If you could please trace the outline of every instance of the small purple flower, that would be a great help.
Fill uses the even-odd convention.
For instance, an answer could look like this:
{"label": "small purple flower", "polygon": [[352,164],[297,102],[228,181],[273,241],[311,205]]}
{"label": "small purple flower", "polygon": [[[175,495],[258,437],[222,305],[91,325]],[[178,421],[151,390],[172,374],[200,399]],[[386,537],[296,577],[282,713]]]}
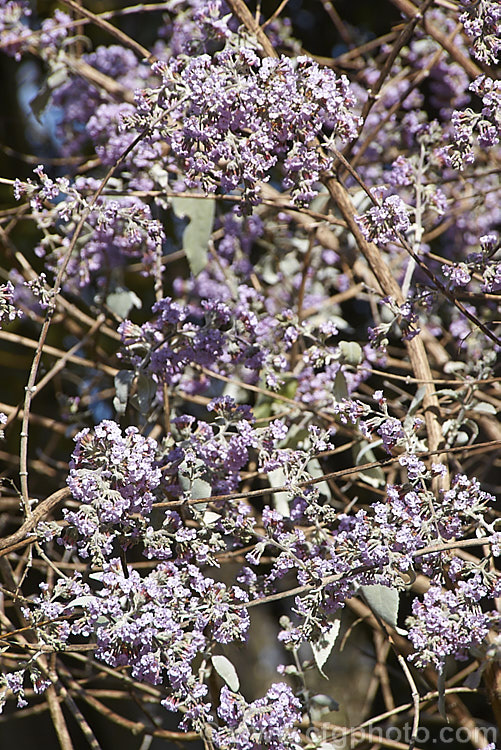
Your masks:
{"label": "small purple flower", "polygon": [[450,284],[452,288],[459,286],[460,287],[466,286],[471,280],[471,275],[466,263],[458,263],[460,264],[446,265],[442,265],[442,271],[446,277],[450,278]]}
{"label": "small purple flower", "polygon": [[218,716],[225,725],[214,733],[214,740],[216,747],[231,750],[255,750],[256,746],[269,748],[271,750],[295,750],[299,745],[300,736],[298,730],[294,729],[294,724],[301,720],[301,705],[289,686],[284,683],[275,683],[268,691],[264,697],[248,704],[240,694],[231,692],[225,685],[221,690]]}
{"label": "small purple flower", "polygon": [[13,284],[9,281],[4,284],[0,285],[0,325],[3,321],[12,322],[17,318],[23,316],[23,312],[16,306],[14,297],[15,291]]}
{"label": "small purple flower", "polygon": [[365,238],[378,244],[383,244],[394,241],[398,241],[398,233],[405,233],[410,227],[410,222],[408,210],[403,200],[398,195],[392,195],[385,198],[380,205],[374,206],[362,215],[355,217],[356,221],[365,237]]}
{"label": "small purple flower", "polygon": [[391,453],[392,449],[396,446],[399,441],[405,438],[405,433],[399,419],[389,417],[380,424],[376,431],[378,435],[382,438],[383,446],[388,453]]}
{"label": "small purple flower", "polygon": [[500,618],[496,613],[483,613],[476,603],[477,597],[472,597],[470,591],[464,587],[456,592],[443,590],[440,585],[434,584],[424,595],[422,603],[417,599],[412,603],[413,616],[407,619],[410,627],[409,636],[417,652],[410,657],[419,667],[432,664],[439,670],[443,669],[445,660],[449,655],[461,660],[467,659],[469,649],[480,644],[488,634],[491,624]]}

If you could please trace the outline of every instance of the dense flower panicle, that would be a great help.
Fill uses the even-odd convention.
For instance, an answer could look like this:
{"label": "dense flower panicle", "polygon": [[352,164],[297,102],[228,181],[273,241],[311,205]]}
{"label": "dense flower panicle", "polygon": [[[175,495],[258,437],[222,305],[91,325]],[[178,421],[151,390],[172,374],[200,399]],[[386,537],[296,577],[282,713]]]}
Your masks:
{"label": "dense flower panicle", "polygon": [[378,244],[383,244],[394,241],[398,241],[398,233],[405,233],[410,227],[410,222],[408,209],[402,199],[396,195],[391,195],[383,199],[381,205],[374,206],[362,215],[355,218],[366,239],[376,242]]}
{"label": "dense flower panicle", "polygon": [[[101,131],[96,131],[96,122],[104,119],[106,110],[100,110],[101,105],[109,104],[108,97],[83,77],[75,76],[67,79],[54,89],[52,96],[52,103],[59,115],[56,126],[56,134],[62,145],[63,152],[69,155],[79,153],[93,136],[98,135],[98,145],[101,141]],[[146,80],[149,74],[148,66],[139,63],[133,51],[117,44],[106,47],[102,45],[92,52],[83,55],[83,60],[93,68],[114,80],[123,87],[132,91]],[[113,108],[113,116],[121,114],[125,105],[109,105]],[[130,134],[123,134],[123,151],[130,142]],[[113,121],[109,125],[113,126]]]}
{"label": "dense flower panicle", "polygon": [[[45,564],[70,563],[22,601],[22,614],[33,641],[0,678],[0,707],[12,695],[24,707],[29,687],[37,696],[52,684],[44,664],[46,653],[84,648],[123,678],[158,685],[164,709],[178,713],[181,730],[194,730],[215,748],[297,750],[306,744],[297,724],[318,719],[305,669],[321,664],[341,610],[351,598],[371,590],[393,606],[404,589],[414,598],[408,624],[414,665],[443,671],[446,659],[466,659],[501,622],[488,601],[501,596],[501,580],[492,562],[501,555],[501,535],[493,497],[476,479],[429,461],[432,440],[423,417],[433,384],[422,372],[388,386],[381,370],[396,366],[395,341],[412,349],[420,332],[441,341],[428,352],[435,362],[454,383],[438,392],[445,446],[473,444],[499,402],[480,398],[480,389],[495,382],[495,353],[462,315],[464,309],[480,319],[487,310],[489,331],[495,332],[495,295],[501,288],[499,241],[501,191],[495,162],[501,137],[501,88],[489,69],[472,83],[462,63],[470,43],[479,62],[492,65],[499,53],[499,4],[491,0],[465,0],[461,9],[429,7],[426,20],[442,30],[459,54],[453,63],[421,23],[395,58],[392,45],[373,42],[360,48],[354,82],[302,54],[286,20],[263,18],[261,28],[279,54],[269,58],[222,0],[167,0],[152,67],[119,44],[80,53],[81,40],[71,36],[77,23],[60,11],[38,23],[28,3],[0,0],[0,46],[12,55],[37,54],[48,71],[48,120],[63,157],[75,156],[75,173],[62,176],[61,162],[34,168],[35,178],[14,181],[13,192],[39,232],[34,259],[54,274],[67,262],[61,290],[52,289],[44,272],[22,271],[0,286],[0,322],[11,323],[26,309],[22,326],[37,325],[53,303],[52,334],[68,294],[78,296],[70,315],[106,311],[109,340],[110,313],[119,320],[121,370],[115,376],[116,397],[95,405],[98,377],[78,379],[78,395],[66,395],[66,379],[57,387],[80,421],[67,481],[71,496],[60,520],[38,522],[35,533],[48,552],[26,574],[39,576]],[[276,683],[255,700],[226,655],[247,643],[251,625],[249,606],[269,604],[269,596],[284,609],[277,641],[295,660],[277,672],[297,678],[297,684]],[[336,170],[357,208],[358,235],[377,244],[405,299],[375,294],[370,273],[336,207],[330,207],[326,178]],[[446,278],[444,298],[401,245],[403,234],[429,269]],[[478,561],[455,551],[476,535],[486,553]],[[421,599],[407,584],[417,576],[432,583]],[[343,143],[357,171],[344,169],[336,150]],[[177,207],[187,199],[201,208],[185,215]],[[76,354],[65,360],[70,376],[82,362]],[[151,277],[132,291],[135,270]],[[448,303],[454,296],[468,300],[461,312]],[[308,645],[314,652],[310,665],[298,651]],[[395,626],[398,612],[384,612],[389,625]],[[16,415],[5,407],[0,427]],[[355,452],[342,471],[346,448]],[[391,61],[381,82],[381,60]],[[108,418],[114,408],[125,426]]]}
{"label": "dense flower panicle", "polygon": [[25,697],[24,682],[25,684],[26,670],[22,669],[16,671],[0,674],[0,713],[3,709],[9,692],[17,698],[17,708],[23,708],[27,706],[28,702]]}
{"label": "dense flower panicle", "polygon": [[144,369],[158,382],[182,386],[188,392],[201,392],[208,387],[209,381],[199,368],[203,367],[220,373],[239,372],[240,379],[256,383],[260,372],[264,374],[269,388],[277,391],[288,368],[286,356],[301,333],[291,312],[287,310],[271,316],[264,307],[262,295],[246,284],[239,284],[237,299],[229,297],[225,302],[201,298],[197,304],[178,303],[168,296],[152,306],[153,318],[141,327],[135,326],[126,319],[119,327],[123,342],[122,358],[129,361],[134,367]]}
{"label": "dense flower panicle", "polygon": [[465,7],[465,12],[460,15],[460,20],[463,24],[465,30],[472,43],[474,56],[480,61],[488,65],[493,65],[499,61],[499,51],[501,47],[501,8],[497,0],[467,0],[461,4]]}
{"label": "dense flower panicle", "polygon": [[221,690],[219,706],[217,712],[225,727],[216,731],[214,737],[215,745],[220,748],[231,748],[231,750],[254,750],[258,745],[275,750],[295,750],[300,747],[300,732],[293,725],[301,719],[301,705],[289,686],[284,683],[275,683],[268,691],[264,697],[248,704],[241,695],[232,693],[225,685]]}
{"label": "dense flower panicle", "polygon": [[152,439],[142,437],[136,427],[127,427],[124,436],[117,423],[105,419],[92,433],[86,428],[76,436],[77,446],[72,456],[68,485],[74,498],[83,504],[75,511],[65,510],[65,518],[72,530],[66,529],[62,538],[63,543],[70,548],[76,545],[81,555],[96,557],[109,556],[113,551],[113,542],[123,536],[122,544],[137,538],[139,527],[150,515],[154,498],[153,491],[159,486],[161,474],[156,464],[157,443]]}
{"label": "dense flower panicle", "polygon": [[468,267],[465,263],[460,263],[456,265],[446,265],[442,266],[442,270],[445,276],[449,278],[450,284],[452,288],[458,286],[467,286],[471,280],[471,276]]}
{"label": "dense flower panicle", "polygon": [[298,57],[296,65],[287,57],[260,59],[249,47],[234,51],[230,47],[212,57],[203,55],[186,60],[179,58],[155,64],[154,69],[163,79],[163,88],[137,93],[136,127],[143,127],[158,119],[164,109],[173,125],[156,125],[185,169],[187,184],[212,192],[219,188],[225,193],[242,188],[245,199],[251,203],[258,203],[259,181],[269,181],[274,165],[283,164],[284,185],[292,190],[292,198],[299,203],[308,202],[317,192],[316,186],[321,174],[331,163],[330,158],[322,157],[314,142],[326,127],[331,137],[346,141],[356,136],[358,120],[352,112],[355,102],[346,77],[339,78],[329,69],[323,69],[306,57]]}
{"label": "dense flower panicle", "polygon": [[464,660],[468,658],[469,649],[482,643],[493,624],[499,625],[499,614],[492,612],[482,612],[477,603],[482,594],[480,590],[477,596],[472,596],[472,591],[460,587],[457,593],[444,590],[441,585],[434,584],[424,595],[422,602],[415,598],[412,606],[413,616],[408,618],[409,636],[417,652],[411,657],[415,664],[422,667],[432,664],[442,672],[446,657],[452,656],[457,659]]}
{"label": "dense flower panicle", "polygon": [[456,169],[464,170],[466,166],[475,162],[477,157],[475,147],[476,145],[482,151],[493,148],[499,145],[501,137],[501,82],[482,74],[468,86],[481,100],[483,105],[480,112],[476,112],[469,108],[462,110],[455,110],[452,115],[452,122],[453,128],[451,145],[444,152],[451,165]]}
{"label": "dense flower panicle", "polygon": [[77,447],[72,455],[68,484],[75,499],[85,502],[91,502],[99,497],[98,483],[100,479],[121,494],[124,500],[124,507],[116,514],[112,511],[103,513],[103,520],[117,523],[120,519],[122,512],[131,513],[140,513],[146,516],[150,513],[153,500],[152,491],[158,487],[160,479],[160,471],[155,465],[156,441],[141,436],[138,429],[134,427],[125,428],[125,437],[116,423],[110,420],[105,420],[93,430],[92,434],[87,428],[76,436]]}
{"label": "dense flower panicle", "polygon": [[[206,688],[198,683],[197,672],[191,662],[205,650],[210,637],[223,644],[246,639],[250,621],[246,610],[238,606],[244,595],[237,587],[229,588],[203,575],[196,566],[161,563],[148,575],[141,577],[137,571],[129,569],[125,574],[118,559],[110,559],[93,578],[100,583],[95,591],[78,576],[58,582],[51,594],[45,588],[35,602],[37,610],[25,609],[25,615],[44,643],[62,646],[71,636],[92,637],[96,643],[95,657],[112,667],[128,666],[136,679],[154,684],[165,683],[173,697],[180,701],[204,698]],[[54,623],[47,628],[47,620]]]}
{"label": "dense flower panicle", "polygon": [[21,57],[21,53],[25,51],[28,40],[32,34],[28,24],[29,19],[32,13],[28,0],[5,0],[0,6],[0,38],[2,42],[2,48],[5,53],[14,56],[18,61]]}
{"label": "dense flower panicle", "polygon": [[[119,270],[125,269],[132,259],[141,258],[143,275],[156,272],[161,249],[166,237],[162,224],[152,217],[152,208],[136,196],[121,196],[114,199],[100,198],[95,202],[87,218],[88,225],[92,228],[92,233],[77,254],[73,254],[68,263],[64,285],[66,290],[77,294],[82,287],[95,286],[100,290],[106,288],[111,291],[116,286]],[[41,165],[33,169],[38,180],[16,181],[15,188],[16,199],[28,196],[33,211],[44,225],[53,226],[55,231],[49,235],[44,236],[35,249],[36,255],[44,260],[46,268],[56,273],[61,260],[67,253],[70,240],[62,227],[80,219],[83,212],[90,207],[88,196],[99,188],[100,182],[94,178],[78,177],[72,182],[67,177],[52,179]]]}
{"label": "dense flower panicle", "polygon": [[14,294],[15,292],[13,284],[9,281],[4,284],[0,285],[0,324],[4,321],[8,323],[13,321],[17,318],[22,317],[23,313],[16,305],[14,299]]}
{"label": "dense flower panicle", "polygon": [[226,4],[220,0],[187,0],[183,3],[182,12],[178,13],[180,3],[174,0],[167,4],[169,15],[164,16],[164,24],[159,31],[160,36],[168,40],[170,54],[174,56],[185,54],[197,54],[202,51],[207,52],[212,48],[216,48],[234,33],[237,25]]}

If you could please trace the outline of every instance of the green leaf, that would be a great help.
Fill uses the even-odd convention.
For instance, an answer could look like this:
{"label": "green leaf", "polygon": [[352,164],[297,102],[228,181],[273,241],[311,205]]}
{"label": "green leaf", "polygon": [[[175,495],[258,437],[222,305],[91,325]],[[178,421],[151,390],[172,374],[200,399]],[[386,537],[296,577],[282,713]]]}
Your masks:
{"label": "green leaf", "polygon": [[210,526],[214,524],[221,519],[221,514],[210,511],[206,511],[203,516],[203,523],[208,526]]}
{"label": "green leaf", "polygon": [[68,607],[75,607],[79,606],[86,607],[91,603],[97,601],[97,597],[93,595],[83,595],[78,597],[77,597],[66,605]]}
{"label": "green leaf", "polygon": [[151,377],[144,374],[145,373],[140,373],[137,379],[135,399],[134,400],[134,405],[137,406],[138,410],[142,415],[147,414],[155,397],[157,388],[157,384]]}
{"label": "green leaf", "polygon": [[460,398],[460,394],[459,392],[449,388],[443,388],[436,391],[436,395],[439,396],[443,396],[448,397],[453,401],[458,401]]}
{"label": "green leaf", "polygon": [[464,421],[463,426],[466,428],[470,429],[472,434],[469,437],[469,443],[473,442],[478,436],[479,432],[479,427],[476,421],[468,418]]}
{"label": "green leaf", "polygon": [[307,428],[301,424],[292,424],[289,429],[286,438],[280,443],[280,447],[285,448],[291,448],[296,449],[301,442],[309,438],[309,433]]}
{"label": "green leaf", "polygon": [[310,643],[318,670],[327,679],[328,679],[323,670],[323,668],[335,644],[339,633],[341,622],[338,617],[331,622],[327,631],[321,634],[321,635],[316,641],[310,641]]}
{"label": "green leaf", "polygon": [[122,370],[115,375],[114,382],[116,393],[116,395],[113,401],[113,405],[118,415],[121,416],[125,413],[130,391],[135,377],[134,372],[126,370]]}
{"label": "green leaf", "polygon": [[176,215],[181,218],[186,218],[190,221],[183,232],[183,246],[191,271],[194,276],[198,275],[206,266],[208,257],[208,245],[212,233],[215,213],[215,201],[211,199],[186,198],[176,197],[172,199],[172,207]]}
{"label": "green leaf", "polygon": [[215,655],[210,658],[214,668],[219,675],[233,692],[237,692],[240,686],[239,679],[235,668],[229,659],[223,655]]}
{"label": "green leaf", "polygon": [[[289,503],[290,499],[290,493],[286,491],[282,491],[273,493],[273,508],[286,517],[289,517],[290,513]],[[286,481],[286,477],[282,468],[280,467],[267,473],[270,485],[272,488],[284,486]]]}
{"label": "green leaf", "polygon": [[68,69],[61,63],[50,63],[51,72],[40,88],[38,92],[30,101],[30,107],[36,119],[40,122],[43,114],[52,97],[53,90],[63,85],[68,79]]}
{"label": "green leaf", "polygon": [[344,399],[349,399],[349,394],[346,379],[342,371],[340,369],[336,375],[334,383],[334,396],[337,402],[340,402]]}
{"label": "green leaf", "polygon": [[52,95],[52,90],[45,82],[40,88],[38,92],[30,101],[30,106],[33,114],[39,123],[41,122],[41,118],[51,99]]}
{"label": "green leaf", "polygon": [[266,419],[270,417],[272,413],[272,401],[269,399],[265,400],[263,399],[261,403],[256,404],[253,408],[254,415],[257,420]]}
{"label": "green leaf", "polygon": [[[309,700],[309,712],[313,721],[323,722],[321,721],[329,722],[328,715],[335,711],[339,711],[339,705],[331,696],[323,694],[317,694],[311,696]],[[333,745],[330,747],[335,750]]]}
{"label": "green leaf", "polygon": [[328,711],[339,711],[339,706],[338,702],[334,700],[331,696],[323,694],[318,694],[311,696],[310,701],[314,705],[324,709],[328,709]]}
{"label": "green leaf", "polygon": [[[368,484],[376,489],[385,485],[385,475],[381,467],[377,466],[372,468],[360,470],[359,477]],[[366,440],[362,440],[359,444],[359,449],[355,457],[355,464],[359,465],[363,463],[369,463],[376,460],[373,448],[377,444],[371,445]]]}
{"label": "green leaf", "polygon": [[129,314],[132,308],[135,307],[141,310],[142,303],[139,297],[132,291],[121,287],[117,287],[114,292],[109,294],[106,299],[106,304],[110,311],[120,318],[125,319]]}
{"label": "green leaf", "polygon": [[357,342],[353,341],[340,341],[339,346],[341,353],[342,357],[342,361],[354,367],[358,366],[362,359],[362,348]]}
{"label": "green leaf", "polygon": [[377,584],[360,586],[360,591],[372,611],[384,622],[389,625],[401,635],[405,635],[408,632],[398,627],[397,623],[399,607],[399,593],[397,589]]}
{"label": "green leaf", "polygon": [[203,498],[207,498],[211,496],[211,487],[210,483],[200,478],[196,478],[193,482],[191,488],[191,498],[195,500]]}
{"label": "green leaf", "polygon": [[473,411],[485,414],[497,415],[497,410],[492,403],[485,402],[477,402],[472,408]]}
{"label": "green leaf", "polygon": [[[307,465],[307,469],[310,475],[315,479],[319,477],[323,476],[324,473],[318,459],[314,458],[309,461]],[[326,498],[330,500],[332,496],[331,490],[327,482],[324,481],[317,484],[316,486],[319,492],[325,496]]]}
{"label": "green leaf", "polygon": [[417,390],[415,395],[409,407],[408,412],[408,416],[413,416],[415,415],[425,396],[427,391],[426,386],[420,386]]}

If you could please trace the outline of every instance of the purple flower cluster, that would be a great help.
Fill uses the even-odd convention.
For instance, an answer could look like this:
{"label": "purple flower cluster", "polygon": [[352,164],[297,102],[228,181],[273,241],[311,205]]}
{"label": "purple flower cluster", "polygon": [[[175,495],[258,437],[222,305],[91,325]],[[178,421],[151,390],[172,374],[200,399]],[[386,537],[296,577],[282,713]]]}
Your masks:
{"label": "purple flower cluster", "polygon": [[6,323],[14,321],[17,317],[22,317],[23,313],[15,304],[14,297],[15,290],[13,285],[9,280],[4,284],[0,285],[0,323]]}
{"label": "purple flower cluster", "polygon": [[3,51],[19,60],[23,51],[25,51],[28,40],[31,35],[31,31],[28,25],[28,21],[32,11],[28,0],[4,0],[0,7],[0,37]]}
{"label": "purple flower cluster", "polygon": [[466,10],[461,14],[460,19],[468,36],[472,43],[474,56],[483,63],[490,65],[497,63],[499,51],[501,47],[501,8],[497,0],[466,0],[462,3]]}
{"label": "purple flower cluster", "polygon": [[[165,236],[161,223],[152,217],[150,206],[137,197],[119,197],[114,200],[100,199],[88,219],[93,230],[92,235],[82,248],[78,256],[70,259],[68,267],[68,279],[66,283],[74,291],[94,283],[100,288],[113,286],[116,282],[118,269],[125,269],[132,259],[141,259],[144,274],[154,274]],[[62,249],[48,255],[47,248],[42,244],[36,252],[46,258],[47,266],[51,267],[58,262],[61,252],[66,249],[63,241]],[[94,189],[98,186],[93,181],[87,181],[88,188]],[[77,181],[77,190],[84,188],[82,181]],[[64,206],[58,207],[60,213],[64,211]]]}
{"label": "purple flower cluster", "polygon": [[448,278],[451,288],[468,286],[472,278],[467,265],[463,262],[458,264],[448,265],[443,265],[442,269],[444,276]]}
{"label": "purple flower cluster", "polygon": [[188,55],[206,52],[225,41],[235,30],[236,24],[230,13],[226,4],[220,0],[186,0],[181,14],[175,12],[179,3],[171,1],[170,15],[165,17],[164,24],[159,32],[160,36],[168,40],[169,50],[172,55]]}
{"label": "purple flower cluster", "polygon": [[151,573],[143,577],[130,567],[125,573],[119,559],[111,559],[104,564],[102,572],[93,574],[93,586],[83,583],[78,575],[58,582],[50,594],[45,586],[32,609],[25,608],[24,613],[43,643],[61,646],[70,636],[91,637],[95,644],[95,657],[112,667],[129,666],[134,678],[154,684],[163,683],[168,689],[170,700],[177,704],[186,702],[203,706],[202,700],[207,692],[207,687],[199,681],[198,671],[192,663],[198,654],[205,651],[211,640],[223,644],[246,639],[249,623],[247,611],[239,605],[245,598],[244,592],[237,587],[230,588],[203,575],[197,566],[161,562]]}
{"label": "purple flower cluster", "polygon": [[433,583],[423,597],[423,602],[415,599],[412,606],[413,616],[408,618],[409,636],[417,652],[410,658],[416,665],[422,667],[432,664],[441,672],[444,668],[445,659],[450,656],[460,660],[468,659],[469,649],[482,643],[494,623],[499,624],[499,614],[492,612],[483,612],[477,603],[484,593],[476,580],[472,585],[459,583],[457,591],[444,590],[440,584]]}
{"label": "purple flower cluster", "polygon": [[[227,418],[217,419],[214,425],[201,420],[195,426],[196,420],[192,417],[177,417],[174,422],[175,426],[185,427],[180,434],[185,438],[178,443],[171,457],[167,456],[167,461],[173,461],[176,466],[181,460],[194,462],[203,467],[204,476],[209,478],[213,494],[225,494],[236,490],[240,476],[240,470],[248,463],[250,450],[258,446],[258,438],[252,428],[246,408],[234,405],[232,414]],[[243,413],[243,418],[239,415]]]}
{"label": "purple flower cluster", "polygon": [[446,154],[452,166],[456,169],[464,169],[466,165],[474,163],[475,159],[474,147],[476,142],[481,150],[491,149],[499,144],[501,135],[501,83],[483,74],[470,85],[470,89],[481,99],[483,107],[480,113],[476,113],[470,108],[454,111],[452,115],[453,135],[453,141]]}
{"label": "purple flower cluster", "polygon": [[214,732],[214,741],[217,747],[232,750],[253,750],[257,747],[265,747],[271,750],[297,750],[300,746],[299,730],[293,728],[295,723],[301,720],[301,705],[289,686],[284,683],[276,683],[270,687],[265,696],[249,704],[240,694],[233,693],[224,685],[221,691],[220,702],[217,712],[225,727]]}
{"label": "purple flower cluster", "polygon": [[0,713],[3,712],[3,708],[9,693],[10,693],[17,698],[17,708],[25,708],[28,704],[25,695],[24,684],[26,673],[25,669],[0,674]]}
{"label": "purple flower cluster", "polygon": [[76,546],[81,556],[101,559],[112,555],[114,542],[118,539],[123,546],[136,541],[141,525],[149,518],[154,498],[153,492],[159,485],[161,477],[160,469],[156,465],[157,443],[151,438],[144,438],[135,427],[127,427],[124,435],[116,423],[106,419],[98,425],[92,433],[86,428],[76,436],[77,446],[72,456],[68,485],[74,498],[82,503],[77,511],[65,510],[65,519],[68,525],[62,537],[63,543],[69,548]]}
{"label": "purple flower cluster", "polygon": [[373,241],[377,244],[384,244],[389,242],[398,241],[398,233],[405,233],[410,227],[409,211],[402,199],[397,195],[391,195],[383,199],[381,205],[374,206],[360,216],[355,218],[366,239]]}
{"label": "purple flower cluster", "polygon": [[293,201],[307,204],[317,192],[315,186],[322,172],[329,167],[331,160],[322,156],[314,143],[326,128],[331,139],[349,140],[357,134],[358,121],[353,112],[355,101],[345,76],[339,78],[328,68],[323,69],[306,57],[299,57],[295,63],[287,57],[261,59],[249,48],[234,49],[228,48],[213,56],[203,55],[189,59],[179,58],[154,65],[154,71],[162,77],[162,86],[155,91],[148,89],[137,94],[136,128],[149,127],[164,138],[182,165],[187,185],[201,187],[209,193],[219,189],[225,193],[241,189],[247,202],[259,203],[259,182],[269,180],[275,166],[282,164],[284,188],[290,189]]}
{"label": "purple flower cluster", "polygon": [[[179,384],[188,365],[194,364],[223,371],[229,365],[242,365],[249,370],[259,371],[265,358],[265,351],[257,349],[258,323],[257,317],[245,302],[232,308],[223,303],[210,300],[202,301],[201,309],[175,302],[169,297],[155,303],[152,309],[154,319],[139,328],[126,320],[119,328],[126,354],[133,364],[139,366],[146,356],[148,371],[160,381],[169,384]],[[203,379],[198,387],[194,382],[189,390],[203,387]]]}
{"label": "purple flower cluster", "polygon": [[[56,135],[62,145],[63,152],[69,155],[80,153],[93,135],[97,138],[97,145],[103,144],[103,149],[107,150],[102,140],[102,131],[105,121],[112,129],[118,127],[114,120],[109,121],[110,114],[117,118],[126,111],[125,105],[111,105],[110,97],[82,76],[72,76],[53,89],[52,98],[52,105],[58,115],[56,129]],[[120,45],[112,45],[108,47],[100,46],[95,51],[83,55],[83,61],[100,73],[104,74],[124,88],[133,91],[136,87],[143,85],[149,74],[148,66],[140,64],[132,51]],[[123,134],[123,151],[128,144],[131,137],[127,134]],[[91,124],[91,132],[86,128]]]}
{"label": "purple flower cluster", "polygon": [[156,381],[183,387],[184,391],[193,392],[204,390],[208,384],[207,376],[192,369],[193,365],[224,373],[237,370],[242,380],[256,382],[259,373],[265,374],[268,387],[278,388],[281,374],[288,368],[284,354],[290,350],[298,335],[287,311],[280,315],[271,316],[264,310],[262,296],[249,286],[240,284],[237,299],[230,297],[224,302],[212,298],[200,300],[199,304],[185,304],[166,297],[152,306],[153,319],[140,327],[125,319],[120,328],[124,350],[121,355],[137,368],[144,368]]}
{"label": "purple flower cluster", "polygon": [[[93,231],[78,253],[70,258],[64,287],[77,294],[81,288],[94,283],[109,290],[117,283],[117,271],[134,258],[142,258],[144,273],[152,273],[156,268],[161,248],[165,240],[164,230],[160,222],[152,217],[151,207],[136,196],[121,196],[114,199],[99,197],[86,220]],[[53,179],[45,172],[41,165],[34,169],[39,184],[31,180],[15,182],[14,191],[17,199],[28,196],[33,211],[45,225],[55,227],[50,237],[44,236],[35,250],[36,254],[45,261],[46,267],[55,272],[68,249],[69,241],[67,226],[72,228],[88,205],[88,196],[98,189],[100,181],[93,178],[77,177],[73,183],[66,177]]]}
{"label": "purple flower cluster", "polygon": [[[97,647],[96,656],[111,666],[131,665],[134,677],[156,684],[161,683],[164,671],[174,693],[185,694],[195,687],[196,679],[190,663],[206,646],[208,637],[213,637],[218,643],[227,643],[236,640],[245,640],[249,624],[246,609],[238,607],[239,591],[226,588],[223,584],[206,577],[194,566],[183,567],[167,562],[158,564],[153,572],[142,578],[137,571],[129,570],[125,576],[119,561],[111,559],[98,577],[103,587],[81,605],[86,611],[89,626],[95,634]],[[205,691],[199,684],[197,691],[202,696]]]}

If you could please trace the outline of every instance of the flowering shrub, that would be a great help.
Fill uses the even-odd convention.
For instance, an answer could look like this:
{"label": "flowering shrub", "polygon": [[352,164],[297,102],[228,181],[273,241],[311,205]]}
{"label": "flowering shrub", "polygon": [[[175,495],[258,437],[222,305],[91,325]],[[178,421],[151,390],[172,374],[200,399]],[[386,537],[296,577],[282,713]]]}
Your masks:
{"label": "flowering shrub", "polygon": [[[390,729],[404,716],[412,729],[404,747],[415,747],[421,722],[452,721],[479,748],[493,748],[492,731],[500,721],[501,597],[499,505],[499,354],[501,92],[498,76],[501,12],[493,0],[457,4],[387,0],[396,13],[380,37],[341,19],[329,2],[319,8],[340,38],[328,56],[308,47],[304,15],[286,7],[255,14],[240,0],[178,0],[99,12],[70,0],[43,19],[23,0],[0,2],[0,45],[4,63],[38,71],[40,90],[30,105],[44,127],[45,146],[31,134],[36,167],[0,179],[5,206],[0,212],[4,267],[0,295],[0,339],[6,347],[5,402],[0,403],[0,434],[6,466],[2,485],[0,702],[7,728],[16,707],[29,715],[48,708],[63,750],[73,747],[61,704],[67,704],[90,748],[104,748],[88,707],[149,743],[153,738],[228,750],[328,748],[363,739],[367,723]],[[360,641],[353,617],[361,618],[370,667],[357,657],[357,681],[370,674],[362,708],[341,674],[346,652],[357,655]],[[150,37],[146,47],[121,28],[122,19],[139,14]],[[130,716],[111,706],[114,697],[130,701]],[[350,722],[331,713],[338,707],[353,713]]]}

